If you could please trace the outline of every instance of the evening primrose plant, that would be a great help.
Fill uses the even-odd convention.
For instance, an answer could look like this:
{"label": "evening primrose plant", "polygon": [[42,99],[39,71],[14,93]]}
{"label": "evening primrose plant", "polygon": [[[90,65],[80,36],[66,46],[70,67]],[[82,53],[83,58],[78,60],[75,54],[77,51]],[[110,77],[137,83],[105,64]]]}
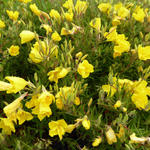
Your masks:
{"label": "evening primrose plant", "polygon": [[78,149],[82,150],[87,149],[117,149],[132,150],[137,149],[142,150],[150,148],[149,119],[150,101],[149,103],[150,89],[149,83],[150,71],[149,63],[150,55],[149,30],[150,19],[149,2],[145,1],[141,2],[134,1],[111,1],[111,3],[99,0],[69,0],[55,1],[19,0],[0,1],[0,85],[0,96],[1,100],[0,105],[0,148],[11,149],[70,149],[74,150]]}

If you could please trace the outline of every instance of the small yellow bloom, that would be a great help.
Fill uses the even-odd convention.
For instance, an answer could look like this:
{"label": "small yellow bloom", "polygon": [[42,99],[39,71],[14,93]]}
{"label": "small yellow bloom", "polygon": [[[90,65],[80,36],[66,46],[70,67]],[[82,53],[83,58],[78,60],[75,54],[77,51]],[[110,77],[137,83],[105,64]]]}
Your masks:
{"label": "small yellow bloom", "polygon": [[52,30],[51,26],[50,26],[47,24],[43,24],[42,26],[46,31],[46,33],[47,35],[52,32]]}
{"label": "small yellow bloom", "polygon": [[13,12],[13,11],[6,10],[7,13],[10,19],[14,20],[12,21],[17,21],[19,14],[19,12],[17,11]]}
{"label": "small yellow bloom", "polygon": [[31,108],[36,106],[37,104],[38,106],[38,98],[40,94],[35,94],[37,95],[33,95],[30,101],[26,102],[25,106],[28,108]]}
{"label": "small yellow bloom", "polygon": [[112,144],[117,142],[117,140],[114,130],[110,127],[108,127],[108,129],[105,134],[106,134],[107,141],[109,145],[113,145]]}
{"label": "small yellow bloom", "polygon": [[22,103],[21,102],[24,98],[26,96],[26,92],[25,94],[23,94],[18,98],[11,103],[4,107],[3,110],[7,117],[10,118],[12,118],[10,119],[16,121],[16,113],[19,108],[22,108]]}
{"label": "small yellow bloom", "polygon": [[85,13],[88,7],[88,3],[85,1],[77,0],[75,7],[75,10],[78,16],[79,16]]}
{"label": "small yellow bloom", "polygon": [[43,58],[38,50],[38,49],[32,47],[31,50],[30,55],[29,53],[29,58],[35,63],[39,63],[43,61]]}
{"label": "small yellow bloom", "polygon": [[130,49],[130,44],[127,40],[121,39],[120,40],[120,35],[118,35],[116,41],[115,41],[117,45],[115,46],[114,47],[114,58],[118,56],[122,56],[120,55],[124,52],[128,52]]}
{"label": "small yellow bloom", "polygon": [[78,97],[76,97],[74,101],[75,106],[76,105],[80,105],[80,98]]}
{"label": "small yellow bloom", "polygon": [[75,58],[80,58],[84,55],[83,54],[81,51],[79,52],[75,55],[77,57]]}
{"label": "small yellow bloom", "polygon": [[51,71],[47,74],[49,76],[49,80],[52,81],[56,82],[57,83],[58,83],[58,79],[63,78],[68,74],[69,70],[69,68],[65,68],[57,67],[58,68],[54,68],[56,69]]}
{"label": "small yellow bloom", "polygon": [[31,0],[19,0],[19,2],[27,3],[33,1]]}
{"label": "small yellow bloom", "polygon": [[104,35],[105,39],[106,37],[108,42],[109,41],[115,42],[117,38],[118,35],[116,31],[116,27],[111,27],[113,28],[110,28],[109,32],[105,32]]}
{"label": "small yellow bloom", "polygon": [[138,55],[140,60],[145,60],[150,59],[150,46],[148,46],[142,47],[141,45],[139,46],[138,47]]}
{"label": "small yellow bloom", "polygon": [[65,12],[64,15],[65,19],[70,22],[73,20],[73,13],[71,12]]}
{"label": "small yellow bloom", "polygon": [[6,82],[0,81],[0,91],[6,91],[12,88],[12,85],[11,84]]}
{"label": "small yellow bloom", "polygon": [[30,4],[30,8],[33,13],[38,16],[40,16],[41,12],[38,8],[35,3],[34,4]]}
{"label": "small yellow bloom", "polygon": [[71,35],[72,33],[72,31],[67,29],[63,27],[61,30],[61,35]]}
{"label": "small yellow bloom", "polygon": [[15,128],[13,122],[13,121],[8,118],[0,118],[0,128],[2,128],[2,131],[4,134],[11,135],[11,132],[14,132],[15,134]]}
{"label": "small yellow bloom", "polygon": [[134,143],[143,144],[148,140],[146,137],[136,137],[135,133],[134,132],[131,136],[130,134],[130,143]]}
{"label": "small yellow bloom", "polygon": [[114,108],[116,109],[120,107],[121,105],[121,101],[119,100],[115,103]]}
{"label": "small yellow bloom", "polygon": [[129,15],[129,10],[127,9],[128,8],[122,7],[118,9],[118,16],[122,18],[128,17]]}
{"label": "small yellow bloom", "polygon": [[45,91],[41,93],[37,100],[38,101],[34,103],[35,107],[32,109],[32,113],[38,115],[38,117],[40,121],[44,119],[46,116],[49,117],[53,114],[52,113],[50,106],[51,105],[54,100],[55,102],[55,97],[50,93],[47,91]]}
{"label": "small yellow bloom", "polygon": [[51,37],[53,41],[60,41],[61,39],[60,35],[55,31],[52,35]]}
{"label": "small yellow bloom", "polygon": [[83,121],[82,119],[82,124],[85,129],[88,130],[90,129],[90,120],[88,120],[87,116],[84,116]]}
{"label": "small yellow bloom", "polygon": [[103,84],[102,89],[109,94],[106,95],[110,95],[112,97],[116,92],[117,91],[115,87],[110,85],[104,85]]}
{"label": "small yellow bloom", "polygon": [[99,32],[100,32],[101,24],[101,18],[94,18],[96,19],[92,19],[90,23],[90,26],[94,28]]}
{"label": "small yellow bloom", "polygon": [[25,111],[21,109],[19,109],[16,115],[18,120],[19,120],[19,125],[23,124],[27,119],[28,121],[33,119],[33,117],[30,113]]}
{"label": "small yellow bloom", "polygon": [[123,112],[127,112],[127,108],[123,107]]}
{"label": "small yellow bloom", "polygon": [[0,28],[4,28],[5,27],[5,23],[1,20],[0,21]]}
{"label": "small yellow bloom", "polygon": [[8,50],[10,55],[13,56],[17,56],[19,53],[19,46],[12,45],[9,49],[10,50]]}
{"label": "small yellow bloom", "polygon": [[63,5],[63,7],[69,9],[73,10],[74,8],[73,0],[67,0]]}
{"label": "small yellow bloom", "polygon": [[97,139],[96,137],[92,144],[93,148],[94,147],[100,146],[98,145],[102,142],[102,138],[101,137],[97,137]]}
{"label": "small yellow bloom", "polygon": [[139,7],[141,6],[137,6],[136,9],[135,9],[133,14],[132,15],[134,19],[142,23],[144,22],[144,19],[146,15],[144,12],[145,11],[141,8]]}
{"label": "small yellow bloom", "polygon": [[121,23],[120,20],[121,18],[117,16],[115,16],[112,21],[112,25],[115,26],[119,25]]}
{"label": "small yellow bloom", "polygon": [[120,127],[119,133],[116,134],[119,139],[125,136],[125,132],[124,128],[121,124],[119,125]]}
{"label": "small yellow bloom", "polygon": [[135,104],[137,108],[141,110],[141,109],[145,109],[145,108],[148,104],[148,99],[147,95],[143,92],[138,92],[140,93],[134,93],[131,98],[133,103]]}
{"label": "small yellow bloom", "polygon": [[12,87],[7,90],[7,93],[16,93],[23,89],[24,89],[25,86],[28,85],[28,82],[21,78],[20,77],[6,76],[5,79],[9,81],[12,86]]}
{"label": "small yellow bloom", "polygon": [[117,11],[124,5],[120,2],[114,5],[115,12],[116,11]]}
{"label": "small yellow bloom", "polygon": [[65,131],[68,125],[67,124],[64,119],[60,119],[62,120],[53,121],[49,122],[49,126],[50,130],[49,131],[49,135],[52,137],[56,135],[58,135],[61,141],[62,139],[62,138],[65,133]]}
{"label": "small yellow bloom", "polygon": [[101,3],[101,5],[100,3],[98,7],[100,10],[101,11],[105,13],[109,14],[110,11],[112,6],[111,5],[110,3]]}
{"label": "small yellow bloom", "polygon": [[69,124],[65,130],[65,132],[70,133],[76,128],[76,125],[72,124],[70,124],[70,126]]}
{"label": "small yellow bloom", "polygon": [[77,68],[78,73],[83,77],[81,78],[87,78],[88,77],[90,73],[94,72],[94,68],[93,65],[89,64],[90,63],[86,60],[82,60],[84,61],[78,65],[78,70]]}
{"label": "small yellow bloom", "polygon": [[35,37],[35,33],[32,32],[28,30],[24,30],[20,33],[19,37],[20,35],[21,40],[21,44],[22,44],[32,41]]}
{"label": "small yellow bloom", "polygon": [[145,109],[145,108],[148,104],[148,96],[150,95],[149,88],[148,86],[147,88],[147,82],[144,80],[140,81],[136,81],[133,86],[133,87],[134,92],[131,98],[132,102],[136,105],[137,108],[141,110],[141,109]]}
{"label": "small yellow bloom", "polygon": [[57,21],[59,24],[61,21],[61,17],[58,11],[54,9],[52,9],[49,14],[50,14],[50,18],[51,17]]}

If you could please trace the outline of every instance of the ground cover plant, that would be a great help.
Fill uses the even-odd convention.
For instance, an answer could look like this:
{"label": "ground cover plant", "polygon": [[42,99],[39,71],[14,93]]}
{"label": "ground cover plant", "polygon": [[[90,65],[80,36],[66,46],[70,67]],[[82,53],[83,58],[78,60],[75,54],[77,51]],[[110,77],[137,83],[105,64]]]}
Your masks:
{"label": "ground cover plant", "polygon": [[150,149],[150,131],[149,127],[150,123],[150,104],[149,100],[150,92],[150,35],[150,2],[145,0],[141,1],[131,0],[120,1],[114,0],[111,1],[95,0],[0,0],[0,149],[5,150],[88,150],[106,149],[113,150],[146,150]]}

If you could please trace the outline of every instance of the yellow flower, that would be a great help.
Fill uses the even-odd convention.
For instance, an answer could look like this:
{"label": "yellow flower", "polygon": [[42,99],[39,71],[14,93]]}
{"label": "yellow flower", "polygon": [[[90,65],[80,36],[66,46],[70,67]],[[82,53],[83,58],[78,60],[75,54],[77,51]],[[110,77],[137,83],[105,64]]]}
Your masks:
{"label": "yellow flower", "polygon": [[12,45],[9,49],[10,50],[8,50],[10,55],[13,56],[17,56],[19,53],[19,46]]}
{"label": "yellow flower", "polygon": [[28,82],[23,79],[19,77],[8,76],[4,78],[9,81],[12,86],[12,87],[7,90],[7,93],[16,93],[23,89],[24,89],[25,86],[28,85]]}
{"label": "yellow flower", "polygon": [[2,131],[4,134],[11,135],[11,132],[14,132],[15,134],[15,128],[13,122],[8,118],[0,118],[0,128],[2,128]]}
{"label": "yellow flower", "polygon": [[16,113],[18,109],[22,107],[21,101],[23,100],[27,93],[26,93],[24,94],[23,94],[18,98],[11,103],[4,107],[3,110],[7,117],[14,121],[16,121]]}
{"label": "yellow flower", "polygon": [[124,18],[128,16],[129,16],[129,10],[127,8],[123,7],[122,6],[119,10],[118,8],[118,16],[122,18]]}
{"label": "yellow flower", "polygon": [[0,21],[0,28],[4,28],[5,27],[5,23],[1,20]]}
{"label": "yellow flower", "polygon": [[36,106],[37,104],[38,106],[38,98],[40,94],[35,94],[37,95],[33,95],[30,101],[26,102],[25,106],[28,108],[31,108]]}
{"label": "yellow flower", "polygon": [[101,24],[101,18],[94,18],[96,19],[92,19],[90,23],[90,26],[94,28],[99,32],[100,32]]}
{"label": "yellow flower", "polygon": [[69,68],[65,68],[57,67],[58,68],[54,68],[56,69],[49,72],[48,73],[47,75],[49,76],[49,80],[52,81],[56,82],[57,83],[58,83],[58,79],[63,78],[68,74],[69,70]]}
{"label": "yellow flower", "polygon": [[52,32],[52,30],[51,26],[50,26],[47,24],[42,24],[42,26],[46,31],[46,33],[47,35]]}
{"label": "yellow flower", "polygon": [[148,139],[144,137],[136,137],[135,133],[134,132],[131,136],[130,134],[130,143],[133,143],[144,144]]}
{"label": "yellow flower", "polygon": [[128,41],[120,39],[119,40],[119,35],[118,37],[117,35],[118,39],[115,41],[117,45],[115,46],[114,47],[114,56],[113,54],[114,58],[118,56],[122,56],[120,55],[124,52],[128,52],[130,49],[130,43]]}
{"label": "yellow flower", "polygon": [[29,58],[35,63],[39,63],[43,61],[43,58],[38,50],[38,49],[32,47],[31,50],[30,55],[29,53]]}
{"label": "yellow flower", "polygon": [[17,11],[13,12],[13,11],[6,10],[7,13],[10,19],[14,20],[12,21],[17,21],[19,14],[19,12]]}
{"label": "yellow flower", "polygon": [[87,116],[84,116],[83,121],[82,119],[82,124],[85,129],[88,130],[90,129],[90,120],[88,120]]}
{"label": "yellow flower", "polygon": [[132,15],[134,19],[138,21],[143,23],[144,21],[145,16],[146,16],[143,9],[141,8],[139,7],[141,6],[137,6],[136,9],[135,9],[133,14]]}
{"label": "yellow flower", "polygon": [[121,23],[120,20],[121,18],[117,16],[115,16],[112,21],[112,25],[115,26],[119,25]]}
{"label": "yellow flower", "polygon": [[101,11],[105,13],[109,14],[110,11],[112,6],[111,5],[110,3],[101,3],[101,5],[100,3],[98,7],[100,10]]}
{"label": "yellow flower", "polygon": [[56,105],[58,109],[62,110],[64,106],[63,102],[61,98],[57,98],[56,101]]}
{"label": "yellow flower", "polygon": [[144,92],[139,92],[141,93],[134,93],[131,98],[133,103],[135,104],[137,108],[141,110],[141,109],[145,109],[146,105],[147,107],[148,102],[148,98]]}
{"label": "yellow flower", "polygon": [[134,83],[133,81],[126,79],[118,79],[119,87],[122,88],[124,87],[126,91],[127,90],[129,91],[132,90],[132,87]]}
{"label": "yellow flower", "polygon": [[90,73],[94,72],[94,68],[93,65],[89,64],[90,63],[86,60],[82,60],[84,61],[78,65],[78,70],[77,68],[78,73],[83,77],[81,78],[87,78],[88,77]]}
{"label": "yellow flower", "polygon": [[0,81],[0,91],[6,91],[12,88],[12,85],[11,84],[6,82]]}
{"label": "yellow flower", "polygon": [[19,0],[19,2],[27,3],[33,1],[31,0]]}
{"label": "yellow flower", "polygon": [[108,127],[108,129],[105,134],[106,134],[107,141],[109,145],[110,145],[117,142],[117,140],[114,130],[110,127]]}
{"label": "yellow flower", "polygon": [[41,12],[38,8],[35,3],[34,4],[30,4],[30,8],[33,13],[38,16],[40,16]]}
{"label": "yellow flower", "polygon": [[62,138],[65,133],[65,131],[68,125],[67,124],[64,119],[60,119],[62,120],[53,121],[49,122],[49,126],[50,130],[49,131],[49,135],[52,137],[56,135],[58,135],[61,141],[62,139]]}
{"label": "yellow flower", "polygon": [[116,92],[117,91],[115,87],[110,85],[102,85],[102,88],[106,93],[107,91],[107,95],[110,95],[112,97]]}
{"label": "yellow flower", "polygon": [[88,8],[88,3],[85,1],[77,0],[75,7],[75,10],[78,16],[79,16],[85,13],[87,8]]}
{"label": "yellow flower", "polygon": [[55,102],[55,97],[50,93],[47,91],[43,91],[45,92],[42,92],[38,98],[37,103],[35,103],[35,108],[32,109],[32,113],[38,115],[38,117],[40,121],[44,119],[46,116],[48,117],[53,114],[52,113],[50,106],[51,105],[54,100]]}
{"label": "yellow flower", "polygon": [[123,108],[123,112],[127,112],[127,108],[123,107],[122,110]]}
{"label": "yellow flower", "polygon": [[72,33],[72,31],[67,29],[63,27],[61,30],[61,35],[71,35]]}
{"label": "yellow flower", "polygon": [[28,121],[33,119],[33,117],[30,113],[25,111],[21,109],[19,109],[16,115],[18,120],[19,120],[19,125],[23,124],[27,119]]}
{"label": "yellow flower", "polygon": [[138,47],[138,55],[140,60],[145,60],[150,59],[150,46],[148,46],[142,47],[141,45],[139,46]]}
{"label": "yellow flower", "polygon": [[65,19],[70,22],[73,20],[73,13],[71,12],[65,12],[64,15]]}
{"label": "yellow flower", "polygon": [[121,101],[119,100],[115,103],[114,107],[115,109],[120,107],[121,105]]}
{"label": "yellow flower", "polygon": [[58,11],[54,9],[52,9],[49,14],[50,14],[50,18],[51,17],[57,21],[59,24],[61,21],[61,17]]}
{"label": "yellow flower", "polygon": [[117,11],[124,5],[120,2],[114,5],[115,12],[116,11]]}
{"label": "yellow flower", "polygon": [[83,54],[80,50],[80,52],[76,53],[75,57],[79,59],[80,58],[84,55]]}
{"label": "yellow flower", "polygon": [[125,133],[124,128],[121,124],[119,125],[120,127],[119,133],[115,134],[117,135],[119,139],[125,136]]}
{"label": "yellow flower", "polygon": [[133,88],[134,92],[131,98],[133,103],[135,104],[137,108],[141,110],[141,109],[145,109],[145,108],[148,104],[148,99],[147,95],[149,96],[150,94],[149,89],[150,88],[145,86],[147,86],[147,82],[143,80],[142,81],[138,81],[134,83]]}
{"label": "yellow flower", "polygon": [[21,40],[21,44],[22,44],[32,41],[35,37],[35,33],[32,32],[28,30],[24,30],[20,33],[19,37],[20,35]]}
{"label": "yellow flower", "polygon": [[101,137],[97,137],[97,139],[96,137],[92,144],[93,148],[94,147],[100,146],[98,145],[102,142],[102,138]]}
{"label": "yellow flower", "polygon": [[107,38],[107,41],[112,41],[112,42],[116,41],[118,35],[116,31],[116,27],[111,27],[113,28],[110,28],[109,32],[105,32],[104,35],[105,38]]}
{"label": "yellow flower", "polygon": [[73,0],[66,0],[66,1],[63,5],[63,7],[69,9],[73,10],[74,8]]}
{"label": "yellow flower", "polygon": [[70,133],[76,128],[76,125],[72,124],[70,124],[70,126],[69,124],[65,130],[65,132]]}
{"label": "yellow flower", "polygon": [[53,41],[60,41],[61,39],[60,35],[55,31],[52,35],[51,37]]}
{"label": "yellow flower", "polygon": [[78,97],[76,97],[74,101],[75,106],[76,105],[80,105],[80,98]]}

